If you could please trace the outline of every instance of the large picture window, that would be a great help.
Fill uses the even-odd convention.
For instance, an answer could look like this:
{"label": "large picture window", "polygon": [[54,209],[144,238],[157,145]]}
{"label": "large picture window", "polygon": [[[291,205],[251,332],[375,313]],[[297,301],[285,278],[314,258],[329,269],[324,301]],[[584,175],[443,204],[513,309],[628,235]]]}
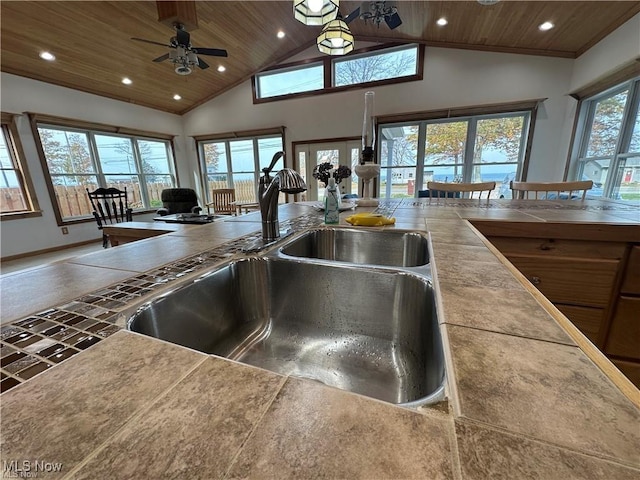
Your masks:
{"label": "large picture window", "polygon": [[576,164],[575,173],[576,180],[593,180],[594,188],[588,192],[588,196],[601,196],[618,199],[640,201],[640,79],[636,78],[607,91],[587,99],[582,102],[579,114],[579,125],[583,125],[578,131],[577,140],[574,149],[574,156]]}
{"label": "large picture window", "polygon": [[22,218],[26,216],[39,215],[37,202],[28,172],[13,115],[2,113],[0,144],[0,213],[2,219],[17,218]]}
{"label": "large picture window", "polygon": [[[205,181],[205,194],[208,203],[211,199],[212,189],[229,188],[235,189],[236,202],[256,202],[258,181],[262,168],[268,167],[275,153],[283,150],[283,135],[281,129],[277,129],[277,133],[266,132],[244,136],[228,138],[197,139],[198,148],[202,177]],[[285,167],[282,157],[273,168],[273,173]]]}
{"label": "large picture window", "polygon": [[171,144],[169,140],[144,137],[38,123],[37,130],[58,211],[60,222],[66,222],[91,217],[92,208],[85,190],[92,191],[99,187],[115,187],[123,191],[126,187],[129,206],[135,210],[155,209],[162,206],[160,196],[163,189],[175,187],[177,183],[175,173]]}
{"label": "large picture window", "polygon": [[386,198],[417,197],[420,190],[426,190],[428,181],[449,182],[473,182],[496,181],[497,187],[490,195],[494,198],[511,198],[510,181],[521,177],[523,167],[531,115],[528,111],[480,115],[385,124],[378,125],[380,171],[379,197]]}

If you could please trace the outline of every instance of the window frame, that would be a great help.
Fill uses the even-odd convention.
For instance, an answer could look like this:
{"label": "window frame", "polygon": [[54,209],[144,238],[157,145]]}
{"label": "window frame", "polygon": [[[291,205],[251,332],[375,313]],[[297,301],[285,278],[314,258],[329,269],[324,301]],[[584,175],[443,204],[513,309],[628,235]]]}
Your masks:
{"label": "window frame", "polygon": [[[131,175],[137,176],[140,182],[140,193],[144,203],[149,201],[144,172],[142,168],[142,160],[137,144],[137,140],[161,141],[167,144],[167,155],[173,186],[179,185],[179,181],[175,157],[175,147],[172,135],[131,129],[120,127],[36,114],[29,114],[30,122],[38,153],[44,174],[47,187],[58,226],[86,223],[90,223],[95,221],[91,214],[70,218],[63,217],[56,198],[56,194],[52,178],[46,158],[38,128],[49,128],[74,132],[86,135],[92,164],[96,171],[91,175],[96,177],[98,185],[102,187],[106,187],[105,176],[113,175],[103,173],[96,147],[95,135],[104,135],[128,138],[132,141],[132,153],[140,172]],[[151,207],[144,207],[134,210],[133,214],[143,214],[153,212],[158,209]],[[164,173],[160,175],[168,175]]]}
{"label": "window frame", "polygon": [[[283,151],[285,151],[285,126],[274,128],[255,130],[202,135],[193,137],[196,143],[196,148],[198,159],[198,165],[201,182],[201,186],[206,204],[212,201],[211,189],[209,187],[205,160],[203,152],[203,145],[206,143],[224,143],[226,156],[225,160],[226,164],[226,170],[218,173],[226,175],[227,179],[227,184],[226,188],[234,188],[234,173],[244,174],[253,173],[254,177],[254,192],[256,200],[258,193],[258,184],[261,173],[259,150],[258,142],[262,139],[281,137]],[[231,142],[239,140],[251,140],[253,147],[253,157],[255,170],[252,172],[233,172],[233,162],[231,156]],[[286,167],[291,166],[285,154],[283,166]]]}
{"label": "window frame", "polygon": [[5,112],[1,112],[0,124],[10,158],[21,189],[23,197],[28,206],[26,210],[10,212],[0,212],[0,221],[11,220],[42,216],[35,190],[29,171],[17,126],[17,115],[12,114]]}
{"label": "window frame", "polygon": [[[631,153],[630,148],[631,139],[640,106],[640,76],[635,76],[613,86],[603,83],[606,87],[595,93],[593,89],[585,90],[587,96],[573,96],[579,100],[576,112],[576,118],[573,141],[565,176],[576,180],[582,178],[588,161],[609,160],[608,171],[602,190],[602,198],[611,199],[618,195],[620,184],[619,172],[626,159],[640,156],[640,151]],[[610,155],[598,156],[587,156],[596,110],[599,103],[624,91],[628,91],[624,108],[620,121],[620,129],[617,136],[615,147]]]}
{"label": "window frame", "polygon": [[[364,89],[376,86],[395,84],[423,80],[425,45],[421,43],[394,42],[386,44],[359,49],[344,57],[336,58],[327,55],[274,66],[261,71],[251,77],[253,103],[256,104],[327,94],[352,90]],[[391,51],[411,47],[417,47],[416,74],[412,75],[342,86],[333,86],[334,78],[334,63],[342,61],[346,61],[353,57],[368,56],[373,55],[377,52],[383,54]],[[290,71],[307,67],[316,64],[323,64],[323,72],[324,88],[263,98],[258,97],[258,77],[262,74],[275,73],[279,71]]]}
{"label": "window frame", "polygon": [[[405,168],[415,168],[415,186],[413,198],[417,198],[424,182],[425,162],[425,143],[427,126],[431,124],[464,121],[468,122],[465,140],[465,148],[462,166],[462,181],[471,182],[473,171],[473,150],[476,142],[469,142],[470,137],[475,140],[477,122],[481,120],[524,115],[524,122],[520,140],[520,150],[522,158],[515,162],[517,166],[514,180],[525,181],[527,177],[531,148],[538,105],[547,99],[535,99],[502,104],[460,107],[443,110],[438,110],[395,115],[381,116],[376,119],[376,159],[381,168],[403,168],[402,166],[390,167],[383,167],[381,159],[382,129],[397,126],[408,126],[413,124],[418,126],[418,146],[415,166],[409,166]],[[375,194],[379,197],[382,184],[378,178],[375,187]],[[492,162],[485,165],[515,164],[513,162]]]}

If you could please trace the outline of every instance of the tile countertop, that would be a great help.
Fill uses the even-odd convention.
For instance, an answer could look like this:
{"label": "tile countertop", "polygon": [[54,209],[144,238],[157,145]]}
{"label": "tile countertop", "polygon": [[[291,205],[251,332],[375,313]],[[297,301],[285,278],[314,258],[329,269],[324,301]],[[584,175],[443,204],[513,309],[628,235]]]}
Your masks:
{"label": "tile countertop", "polygon": [[[83,333],[109,331],[108,337],[87,348],[68,346],[78,354],[0,395],[3,478],[17,478],[40,467],[38,478],[96,479],[101,478],[342,478],[640,479],[640,391],[623,394],[555,319],[554,313],[535,297],[464,219],[469,218],[540,222],[551,221],[640,225],[640,207],[593,200],[563,208],[553,201],[535,205],[493,200],[488,208],[471,201],[448,201],[446,205],[431,205],[420,199],[382,202],[380,212],[396,217],[395,228],[429,230],[432,244],[432,260],[447,367],[447,403],[436,408],[407,409],[297,378],[289,377],[204,354],[124,330],[95,327],[110,322],[108,313],[87,327],[86,320],[73,326]],[[13,325],[3,327],[2,350],[13,348],[4,333],[16,336],[12,328],[25,332],[29,325],[64,325],[70,313],[37,312],[54,305],[54,293],[59,289],[61,303],[85,295],[127,277],[139,276],[127,286],[142,285],[149,271],[188,255],[203,261],[199,251],[211,249],[213,262],[234,250],[221,250],[232,237],[260,231],[260,215],[255,213],[199,227],[201,234],[177,232],[136,242],[39,269],[2,276],[2,318]],[[280,223],[315,212],[306,204],[280,206]],[[41,293],[20,304],[5,304],[5,286],[11,296],[25,288]],[[50,286],[58,271],[65,284]],[[138,292],[124,300],[141,301]],[[119,307],[112,302],[106,306],[117,312]],[[96,275],[95,270],[105,271],[106,278]]]}

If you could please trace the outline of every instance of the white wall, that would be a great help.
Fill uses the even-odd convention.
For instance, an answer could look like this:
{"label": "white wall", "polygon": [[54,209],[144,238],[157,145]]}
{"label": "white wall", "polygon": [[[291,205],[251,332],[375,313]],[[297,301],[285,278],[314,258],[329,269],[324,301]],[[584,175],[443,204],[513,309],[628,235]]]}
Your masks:
{"label": "white wall", "polygon": [[572,91],[585,86],[630,61],[640,58],[640,13],[632,18],[578,58],[574,62],[570,88]]}
{"label": "white wall", "polygon": [[[13,75],[2,73],[0,78],[2,95],[0,105],[2,111],[17,114],[25,112],[37,113],[175,135],[176,156],[181,184],[188,186],[188,179],[193,177],[190,167],[190,162],[186,161],[182,120],[180,116],[69,89]],[[69,225],[69,235],[63,235],[55,217],[27,115],[18,118],[18,128],[28,167],[43,216],[23,219],[5,220],[0,223],[0,254],[4,257],[101,238],[95,222]]]}
{"label": "white wall", "polygon": [[[568,93],[573,60],[565,59],[438,48],[426,48],[424,77],[423,81],[376,87],[375,114],[382,115],[461,106],[489,104],[548,97],[539,112],[532,149],[532,160],[528,178],[535,180],[561,179],[567,154],[567,140],[563,141],[561,133],[569,101]],[[359,90],[253,105],[250,82],[248,81],[234,89],[188,113],[184,117],[185,136],[286,125],[287,154],[291,156],[291,142],[361,135],[364,91]],[[190,147],[191,161],[195,161],[195,146]]]}

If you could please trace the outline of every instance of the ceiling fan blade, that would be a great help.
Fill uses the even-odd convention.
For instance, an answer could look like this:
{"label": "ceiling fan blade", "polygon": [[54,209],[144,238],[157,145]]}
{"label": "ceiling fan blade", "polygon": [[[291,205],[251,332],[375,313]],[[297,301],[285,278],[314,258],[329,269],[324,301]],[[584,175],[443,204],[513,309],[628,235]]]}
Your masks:
{"label": "ceiling fan blade", "polygon": [[356,18],[358,18],[360,14],[360,7],[358,7],[343,19],[346,24],[348,24]]}
{"label": "ceiling fan blade", "polygon": [[130,39],[134,40],[152,44],[161,46],[166,47],[171,47],[171,45],[167,44],[165,44],[149,40],[138,38],[133,37]]}
{"label": "ceiling fan blade", "polygon": [[202,70],[209,68],[209,65],[200,58],[198,58],[198,65]]}
{"label": "ceiling fan blade", "polygon": [[167,53],[153,60],[153,62],[161,62],[167,60],[169,58],[169,54]]}
{"label": "ceiling fan blade", "polygon": [[223,49],[205,48],[195,48],[194,46],[193,51],[198,54],[212,56],[224,57],[228,57],[228,55],[227,51]]}
{"label": "ceiling fan blade", "polygon": [[178,44],[179,45],[184,46],[188,46],[190,43],[190,34],[185,30],[181,28],[177,28],[176,31],[176,40]]}
{"label": "ceiling fan blade", "polygon": [[391,15],[392,16],[385,17],[385,21],[388,27],[392,30],[396,28],[402,24],[402,19],[401,21],[400,17],[397,12]]}

